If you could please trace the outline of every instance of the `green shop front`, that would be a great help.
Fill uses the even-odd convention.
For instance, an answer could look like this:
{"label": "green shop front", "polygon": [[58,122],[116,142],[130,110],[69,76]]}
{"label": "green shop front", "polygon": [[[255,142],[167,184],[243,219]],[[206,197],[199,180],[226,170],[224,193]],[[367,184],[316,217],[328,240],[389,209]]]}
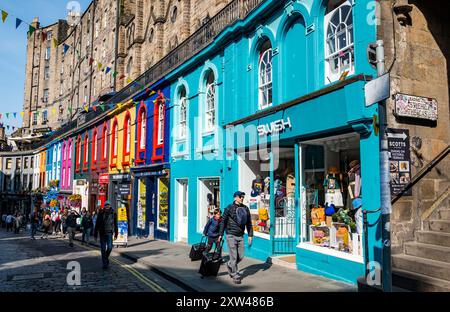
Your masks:
{"label": "green shop front", "polygon": [[[364,108],[364,77],[356,76],[345,81],[330,86],[320,91],[268,109],[225,125],[227,138],[236,138],[232,149],[228,146],[227,156],[234,154],[235,159],[229,162],[232,167],[224,182],[246,193],[245,204],[250,208],[255,239],[246,255],[264,260],[268,258],[289,262],[300,270],[355,284],[358,277],[365,275],[364,261],[379,261],[381,253],[379,214],[368,214],[367,238],[368,246],[364,244],[363,210],[376,210],[379,206],[379,138],[373,131],[373,118],[376,108]],[[364,259],[364,248],[368,248],[368,259]]]}

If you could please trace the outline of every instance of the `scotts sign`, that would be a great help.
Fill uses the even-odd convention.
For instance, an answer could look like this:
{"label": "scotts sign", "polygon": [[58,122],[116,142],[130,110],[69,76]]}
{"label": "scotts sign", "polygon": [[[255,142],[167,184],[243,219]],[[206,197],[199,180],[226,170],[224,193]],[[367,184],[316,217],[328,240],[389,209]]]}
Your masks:
{"label": "scotts sign", "polygon": [[292,127],[292,125],[289,116],[286,120],[284,119],[277,120],[270,123],[258,126],[257,129],[259,136],[268,136],[274,134],[283,132],[287,129],[293,128]]}

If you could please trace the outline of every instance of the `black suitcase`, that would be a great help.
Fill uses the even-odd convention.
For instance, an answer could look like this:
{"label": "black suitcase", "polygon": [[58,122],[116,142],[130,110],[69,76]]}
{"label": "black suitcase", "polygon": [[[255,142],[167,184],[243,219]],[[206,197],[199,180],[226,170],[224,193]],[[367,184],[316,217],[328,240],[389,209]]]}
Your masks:
{"label": "black suitcase", "polygon": [[192,262],[193,261],[194,261],[202,259],[203,255],[203,253],[206,249],[206,240],[204,243],[204,238],[207,238],[204,236],[202,236],[200,243],[196,244],[194,244],[191,248],[191,250],[189,256]]}
{"label": "black suitcase", "polygon": [[214,252],[203,255],[200,267],[199,272],[202,276],[202,278],[205,276],[217,276],[222,262],[221,252],[223,244],[223,239],[215,249]]}

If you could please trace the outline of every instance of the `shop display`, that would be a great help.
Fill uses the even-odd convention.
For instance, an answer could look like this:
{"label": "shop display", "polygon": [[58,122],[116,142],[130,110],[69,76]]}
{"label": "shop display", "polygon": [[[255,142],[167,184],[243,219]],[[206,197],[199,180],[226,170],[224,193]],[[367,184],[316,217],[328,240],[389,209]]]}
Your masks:
{"label": "shop display", "polygon": [[310,228],[310,242],[315,245],[317,245],[323,247],[329,247],[330,245],[330,228],[327,226],[315,226],[311,225]]}
{"label": "shop display", "polygon": [[321,225],[326,220],[325,215],[325,209],[321,207],[316,207],[311,210],[311,221],[313,225]]}
{"label": "shop display", "polygon": [[330,246],[340,251],[342,251],[349,252],[350,250],[349,242],[351,241],[350,237],[351,233],[350,228],[349,226],[343,223],[334,223],[334,221],[331,225],[331,239]]}
{"label": "shop display", "polygon": [[251,197],[255,197],[261,195],[264,191],[264,182],[261,176],[257,174],[256,179],[253,180],[252,184],[252,188]]}
{"label": "shop display", "polygon": [[323,184],[325,191],[325,203],[333,204],[338,207],[344,207],[343,201],[342,190],[342,175],[336,167],[331,167],[328,172],[327,176],[326,176]]}

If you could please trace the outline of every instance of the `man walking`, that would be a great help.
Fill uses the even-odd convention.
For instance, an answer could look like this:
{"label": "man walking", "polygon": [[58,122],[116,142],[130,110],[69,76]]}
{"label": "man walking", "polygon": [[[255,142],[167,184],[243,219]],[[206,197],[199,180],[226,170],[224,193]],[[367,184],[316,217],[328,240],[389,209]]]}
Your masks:
{"label": "man walking", "polygon": [[238,269],[238,263],[241,262],[244,257],[244,241],[243,237],[245,233],[245,228],[247,228],[249,247],[252,244],[253,230],[250,211],[248,207],[243,204],[245,196],[244,192],[238,191],[234,193],[234,202],[227,207],[224,212],[223,219],[224,224],[221,230],[219,240],[222,236],[225,229],[227,236],[227,243],[229,250],[230,259],[227,265],[228,272],[233,279],[234,283],[239,284],[241,283],[241,275]]}
{"label": "man walking", "polygon": [[38,207],[35,207],[34,212],[31,213],[30,218],[30,239],[34,240],[35,239],[34,235],[35,236],[38,226],[39,220],[39,211]]}
{"label": "man walking", "polygon": [[67,231],[69,238],[69,246],[72,247],[73,247],[73,242],[76,231],[77,223],[77,217],[74,210],[70,210],[69,214],[66,220]]}
{"label": "man walking", "polygon": [[117,216],[116,212],[112,209],[109,201],[106,201],[104,205],[104,209],[101,209],[98,214],[94,230],[94,237],[96,241],[99,233],[100,237],[100,243],[101,253],[102,257],[103,269],[107,269],[109,265],[109,256],[112,250],[113,246],[113,238],[112,236],[114,232],[114,240],[116,240],[118,235],[118,225]]}

